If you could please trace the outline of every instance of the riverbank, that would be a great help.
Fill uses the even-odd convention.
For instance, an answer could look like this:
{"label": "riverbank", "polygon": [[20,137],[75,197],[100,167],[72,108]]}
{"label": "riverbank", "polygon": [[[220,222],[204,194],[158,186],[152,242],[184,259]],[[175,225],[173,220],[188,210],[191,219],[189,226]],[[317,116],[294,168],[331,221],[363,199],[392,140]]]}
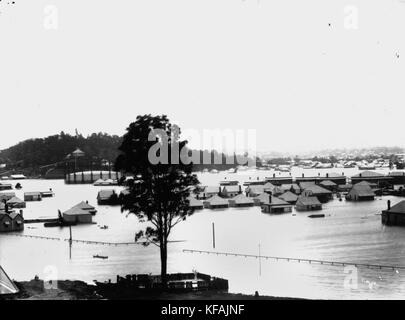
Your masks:
{"label": "riverbank", "polygon": [[[8,298],[15,300],[104,300],[106,299],[97,293],[97,287],[94,285],[90,285],[82,281],[61,280],[54,284],[53,288],[46,289],[43,280],[30,280],[32,281],[19,282],[15,282],[20,291],[17,295]],[[286,298],[266,296],[262,296],[206,291],[202,291],[200,292],[178,293],[167,293],[151,294],[139,296],[135,296],[130,300],[290,300],[295,298]]]}

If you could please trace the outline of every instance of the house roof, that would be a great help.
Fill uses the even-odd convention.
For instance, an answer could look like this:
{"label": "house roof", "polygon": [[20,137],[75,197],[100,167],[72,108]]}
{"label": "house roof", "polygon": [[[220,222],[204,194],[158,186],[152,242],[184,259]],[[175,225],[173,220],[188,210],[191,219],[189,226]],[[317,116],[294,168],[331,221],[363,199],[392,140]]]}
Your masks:
{"label": "house roof", "polygon": [[214,186],[207,186],[205,187],[203,192],[206,193],[217,193],[215,194],[219,193],[220,189],[220,187]]}
{"label": "house roof", "polygon": [[297,190],[298,190],[301,188],[297,185],[299,184],[292,183],[294,184],[284,184],[279,187],[282,188],[284,190],[290,190],[291,188],[291,187]]}
{"label": "house roof", "polygon": [[280,196],[278,197],[281,199],[287,202],[293,202],[297,201],[298,197],[298,196],[290,191],[287,191],[287,192]]}
{"label": "house roof", "polygon": [[271,196],[271,203],[269,202],[269,198],[266,199],[263,204],[265,205],[274,206],[290,206],[291,204],[281,199],[274,196]]}
{"label": "house roof", "polygon": [[392,206],[390,210],[386,210],[388,211],[386,212],[395,213],[405,214],[405,200],[403,200],[401,201],[393,206]]}
{"label": "house roof", "polygon": [[312,195],[321,194],[329,194],[333,193],[331,191],[319,186],[314,184],[315,185],[311,185],[303,189],[306,191],[310,191]]}
{"label": "house roof", "polygon": [[376,185],[375,183],[371,183],[366,181],[362,181],[353,185],[356,186],[369,186]]}
{"label": "house roof", "polygon": [[191,196],[188,197],[189,202],[189,206],[192,207],[202,207],[203,205],[203,203],[199,200]]}
{"label": "house roof", "polygon": [[115,192],[115,190],[111,189],[107,189],[109,190],[100,190],[98,193],[98,197],[101,198],[110,198]]}
{"label": "house roof", "polygon": [[76,208],[74,207],[64,212],[63,215],[87,215],[92,214],[88,211],[90,210],[84,210],[80,208]]}
{"label": "house roof", "polygon": [[384,177],[384,175],[383,174],[371,171],[364,171],[352,177],[355,178],[362,178],[379,177]]}
{"label": "house roof", "polygon": [[76,208],[84,210],[94,210],[95,208],[96,207],[92,206],[89,204],[83,201],[79,203],[72,208]]}
{"label": "house roof", "polygon": [[211,205],[228,205],[228,201],[227,200],[222,198],[217,195],[214,195],[214,196],[207,200],[205,201],[207,202]]}
{"label": "house roof", "polygon": [[309,181],[307,182],[300,182],[299,185],[301,189],[305,189],[313,185],[315,185],[315,182],[313,181]]}
{"label": "house roof", "polygon": [[27,196],[38,196],[39,195],[40,197],[41,193],[42,192],[25,192],[24,195]]}
{"label": "house roof", "polygon": [[237,204],[252,204],[254,203],[253,199],[249,198],[242,194],[239,194],[228,201],[234,201],[236,205]]}
{"label": "house roof", "polygon": [[274,189],[275,187],[272,183],[268,182],[266,183],[265,183],[263,187],[264,187],[265,190],[270,190],[270,191]]}
{"label": "house roof", "polygon": [[239,192],[241,189],[239,185],[227,185],[229,186],[224,186],[222,190],[224,192],[231,192],[231,193],[235,192]]}
{"label": "house roof", "polygon": [[375,194],[371,187],[368,185],[364,185],[356,184],[356,186],[355,184],[350,192],[351,193],[353,192],[359,196],[367,197],[370,196],[375,196]]}
{"label": "house roof", "polygon": [[325,180],[319,183],[322,185],[325,186],[336,186],[337,184],[332,181],[328,180]]}
{"label": "house roof", "polygon": [[15,197],[15,193],[13,192],[0,192],[0,199],[4,197],[8,197],[10,198]]}
{"label": "house roof", "polygon": [[246,192],[250,192],[258,194],[264,193],[264,186],[262,185],[254,185],[247,187]]}
{"label": "house roof", "polygon": [[7,204],[24,203],[24,201],[17,197],[12,197],[11,199],[7,201]]}
{"label": "house roof", "polygon": [[311,196],[310,197],[300,196],[297,201],[297,204],[301,204],[306,206],[309,205],[321,205],[317,197]]}
{"label": "house roof", "polygon": [[264,193],[260,194],[260,195],[253,198],[254,200],[258,200],[263,203],[267,201],[268,201],[269,194],[265,193]]}

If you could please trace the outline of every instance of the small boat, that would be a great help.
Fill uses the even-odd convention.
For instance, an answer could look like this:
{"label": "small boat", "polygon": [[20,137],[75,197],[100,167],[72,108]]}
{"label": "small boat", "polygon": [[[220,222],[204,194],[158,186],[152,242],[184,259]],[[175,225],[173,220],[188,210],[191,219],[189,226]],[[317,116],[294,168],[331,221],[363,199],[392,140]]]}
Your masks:
{"label": "small boat", "polygon": [[93,255],[93,258],[96,259],[108,259],[108,256],[97,255]]}
{"label": "small boat", "polygon": [[321,218],[325,217],[325,214],[312,214],[314,215],[310,215],[307,217],[312,218]]}
{"label": "small boat", "polygon": [[108,226],[106,225],[102,225],[104,226],[99,226],[100,229],[108,229]]}

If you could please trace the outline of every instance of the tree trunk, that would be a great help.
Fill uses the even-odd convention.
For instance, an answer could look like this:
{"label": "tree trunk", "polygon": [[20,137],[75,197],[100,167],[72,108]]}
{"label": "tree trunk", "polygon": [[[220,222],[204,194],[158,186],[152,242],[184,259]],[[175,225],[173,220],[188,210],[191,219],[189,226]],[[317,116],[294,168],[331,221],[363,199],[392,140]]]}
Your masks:
{"label": "tree trunk", "polygon": [[167,289],[167,245],[166,241],[161,241],[160,251],[161,259],[161,278],[163,289]]}

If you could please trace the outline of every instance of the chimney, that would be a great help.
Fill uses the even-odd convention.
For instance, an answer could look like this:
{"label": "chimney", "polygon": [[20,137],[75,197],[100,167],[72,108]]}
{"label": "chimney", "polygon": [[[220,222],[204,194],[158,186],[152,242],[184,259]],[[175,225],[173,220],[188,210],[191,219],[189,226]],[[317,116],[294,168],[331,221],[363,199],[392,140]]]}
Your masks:
{"label": "chimney", "polygon": [[272,195],[270,191],[269,196],[269,202],[271,205],[272,201]]}
{"label": "chimney", "polygon": [[275,173],[273,173],[273,178],[275,178]]}
{"label": "chimney", "polygon": [[361,174],[360,172],[359,177],[362,177],[362,173]]}
{"label": "chimney", "polygon": [[326,177],[328,178],[329,177],[329,173],[326,173]]}
{"label": "chimney", "polygon": [[304,178],[304,173],[302,173],[302,178]]}
{"label": "chimney", "polygon": [[239,185],[239,193],[242,193],[241,185]]}
{"label": "chimney", "polygon": [[342,176],[344,176],[344,172],[342,172]]}
{"label": "chimney", "polygon": [[320,173],[318,171],[318,175],[320,178]]}
{"label": "chimney", "polygon": [[391,201],[389,200],[388,199],[387,204],[388,209],[386,210],[390,210],[391,208]]}

